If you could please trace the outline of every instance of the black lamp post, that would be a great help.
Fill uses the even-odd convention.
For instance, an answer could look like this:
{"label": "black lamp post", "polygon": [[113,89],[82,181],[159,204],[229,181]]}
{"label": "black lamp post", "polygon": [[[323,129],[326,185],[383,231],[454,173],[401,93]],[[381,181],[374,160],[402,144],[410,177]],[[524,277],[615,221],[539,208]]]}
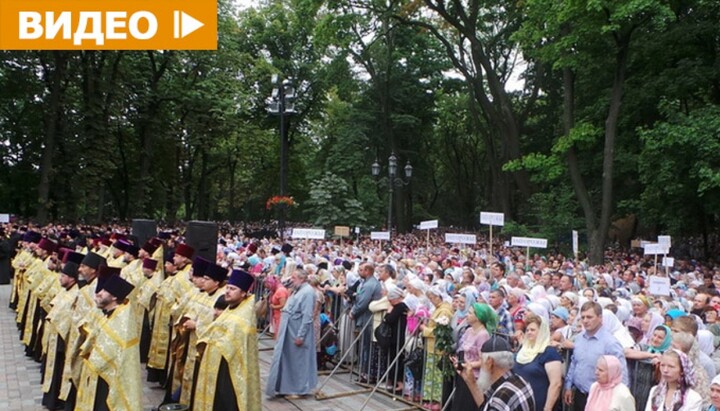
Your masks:
{"label": "black lamp post", "polygon": [[[387,222],[388,231],[392,232],[392,211],[394,187],[396,186],[399,188],[408,185],[412,177],[413,168],[408,160],[405,167],[404,166],[405,180],[397,175],[398,160],[394,152],[393,151],[388,159],[388,186],[389,194],[388,217],[388,224]],[[377,179],[379,178],[381,167],[377,160],[372,164],[371,169],[372,175]]]}
{"label": "black lamp post", "polygon": [[[274,115],[278,115],[280,122],[280,189],[279,196],[287,196],[287,174],[288,164],[287,157],[289,146],[286,117],[296,113],[294,105],[294,100],[296,97],[295,89],[290,78],[280,81],[278,75],[273,75],[272,80],[273,88],[272,93],[269,99],[268,111]],[[285,218],[285,206],[281,205],[279,224],[279,228],[281,240],[284,240]]]}

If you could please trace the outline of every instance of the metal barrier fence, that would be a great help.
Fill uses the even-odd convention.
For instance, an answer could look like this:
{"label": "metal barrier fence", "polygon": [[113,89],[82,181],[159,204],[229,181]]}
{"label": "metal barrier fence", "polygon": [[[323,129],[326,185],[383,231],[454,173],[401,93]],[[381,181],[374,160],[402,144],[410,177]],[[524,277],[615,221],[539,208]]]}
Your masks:
{"label": "metal barrier fence", "polygon": [[652,386],[658,383],[659,379],[656,375],[656,369],[655,365],[648,361],[644,360],[639,360],[627,359],[627,365],[630,385],[629,389],[635,398],[635,405],[636,411],[641,411],[645,409],[647,403],[650,390]]}
{"label": "metal barrier fence", "polygon": [[[380,393],[408,405],[413,409],[427,405],[429,401],[438,403],[442,410],[450,409],[455,393],[454,381],[446,381],[440,376],[442,372],[437,364],[438,357],[436,353],[428,353],[418,325],[412,333],[395,332],[396,338],[394,345],[389,348],[381,348],[373,337],[375,325],[372,317],[361,327],[357,327],[354,320],[349,317],[351,304],[340,296],[327,292],[323,311],[331,320],[333,329],[328,329],[321,338],[325,337],[329,331],[337,331],[338,337],[337,352],[330,361],[335,365],[316,390],[315,399],[320,400],[363,394],[368,394],[360,410],[365,409],[372,397]],[[636,411],[644,410],[650,389],[656,382],[654,365],[646,361],[638,361],[627,359],[630,382],[630,389],[636,400]],[[328,395],[322,391],[329,381],[338,374],[348,374],[348,380],[363,388]],[[562,349],[560,353],[564,362],[563,380],[572,358],[572,350]],[[262,282],[258,278],[256,296],[258,300],[267,293]],[[573,407],[563,404],[562,391],[555,410],[570,411]],[[265,320],[269,326],[271,315],[268,309],[268,316]],[[408,366],[412,361],[413,367]],[[416,365],[419,360],[422,364]]]}

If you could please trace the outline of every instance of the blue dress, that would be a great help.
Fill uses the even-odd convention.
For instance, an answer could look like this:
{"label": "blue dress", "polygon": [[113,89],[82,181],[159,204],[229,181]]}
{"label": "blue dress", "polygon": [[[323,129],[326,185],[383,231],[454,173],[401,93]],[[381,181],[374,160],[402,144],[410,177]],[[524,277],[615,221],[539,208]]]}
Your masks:
{"label": "blue dress", "polygon": [[548,393],[549,385],[549,380],[545,368],[545,363],[556,361],[563,361],[560,355],[554,347],[548,346],[543,353],[539,354],[530,363],[524,364],[516,363],[513,368],[513,372],[523,377],[531,386],[533,390],[536,409],[538,411],[542,411],[545,405]]}

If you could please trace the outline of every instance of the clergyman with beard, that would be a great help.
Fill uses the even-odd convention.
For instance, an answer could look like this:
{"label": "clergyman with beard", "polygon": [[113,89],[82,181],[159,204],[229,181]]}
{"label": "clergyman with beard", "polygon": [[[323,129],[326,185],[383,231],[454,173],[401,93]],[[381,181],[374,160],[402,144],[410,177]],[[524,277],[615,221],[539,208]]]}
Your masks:
{"label": "clergyman with beard", "polygon": [[511,371],[514,364],[514,357],[509,343],[503,337],[493,336],[481,346],[481,368],[479,376],[476,381],[471,367],[466,363],[462,371],[458,371],[467,384],[474,398],[478,410],[486,411],[495,410],[534,411],[535,407],[533,391],[529,383],[520,376]]}

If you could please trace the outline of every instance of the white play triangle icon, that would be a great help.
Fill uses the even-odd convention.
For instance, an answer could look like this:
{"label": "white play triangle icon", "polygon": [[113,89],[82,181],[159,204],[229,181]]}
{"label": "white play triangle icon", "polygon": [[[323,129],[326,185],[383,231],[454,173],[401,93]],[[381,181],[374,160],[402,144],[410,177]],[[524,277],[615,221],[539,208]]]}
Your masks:
{"label": "white play triangle icon", "polygon": [[174,25],[174,38],[184,38],[190,34],[194,32],[204,26],[205,24],[196,19],[184,12],[180,11],[174,11],[175,18]]}

